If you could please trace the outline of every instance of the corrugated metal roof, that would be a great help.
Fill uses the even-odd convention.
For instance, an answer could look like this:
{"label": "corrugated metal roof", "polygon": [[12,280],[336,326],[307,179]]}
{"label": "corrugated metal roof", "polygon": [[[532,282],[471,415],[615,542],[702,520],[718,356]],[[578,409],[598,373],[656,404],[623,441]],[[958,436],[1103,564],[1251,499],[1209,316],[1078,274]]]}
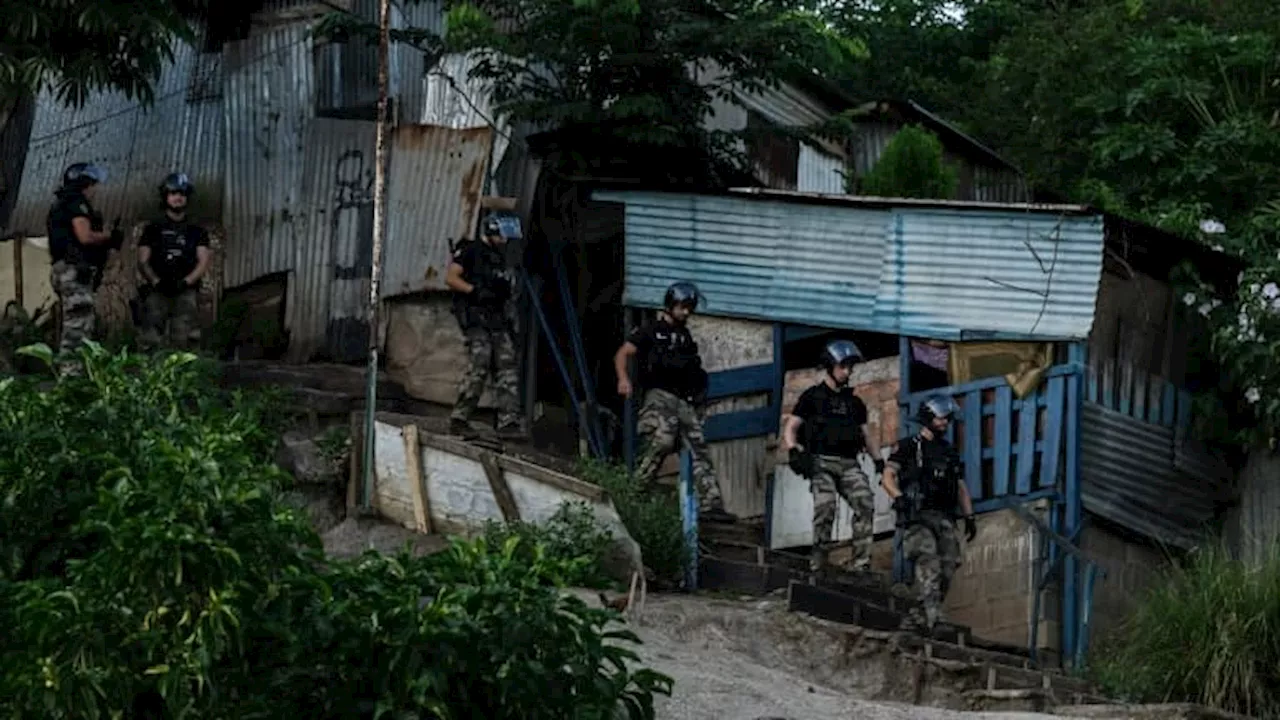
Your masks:
{"label": "corrugated metal roof", "polygon": [[624,303],[639,306],[659,307],[667,286],[676,279],[694,279],[706,296],[705,310],[712,314],[766,319],[775,318],[835,327],[870,327],[890,213],[850,208],[809,208],[786,203],[757,202],[730,197],[658,193],[595,193],[595,200],[626,202],[626,289]]}
{"label": "corrugated metal roof", "polygon": [[974,210],[989,210],[1019,212],[1033,212],[1078,215],[1099,215],[1098,211],[1086,205],[1035,203],[1013,203],[913,198],[893,198],[874,196],[811,193],[755,187],[731,188],[728,194],[746,197],[756,197],[808,204],[882,208],[932,208]]}
{"label": "corrugated metal roof", "polygon": [[1125,527],[1172,546],[1186,548],[1196,545],[1208,528],[1213,516],[1216,491],[1211,480],[1174,472],[1174,435],[1172,429],[1141,421],[1091,402],[1084,403],[1081,469],[1083,502],[1086,510]]}
{"label": "corrugated metal roof", "polygon": [[305,237],[305,227],[294,214],[301,206],[302,179],[307,135],[316,105],[312,44],[308,24],[297,24],[272,28],[246,40],[227,44],[224,53],[226,80],[224,102],[227,130],[225,204],[224,222],[228,237],[225,265],[225,282],[229,287],[247,283],[263,276],[292,269],[299,238]]}
{"label": "corrugated metal roof", "polygon": [[875,324],[889,332],[929,337],[968,339],[1001,337],[1086,338],[1092,326],[1103,253],[1103,218],[1041,213],[911,209],[895,211],[875,312]]}
{"label": "corrugated metal roof", "polygon": [[387,297],[430,289],[442,289],[451,246],[459,240],[473,236],[479,210],[479,201],[490,156],[493,131],[488,128],[455,129],[421,125],[407,125],[395,128],[391,140],[391,159],[388,177],[388,224],[380,295]]}
{"label": "corrugated metal roof", "polygon": [[1102,222],[1098,217],[1027,210],[995,212],[989,204],[970,203],[951,206],[975,211],[931,210],[922,205],[901,207],[877,198],[875,203],[821,196],[818,203],[788,202],[796,193],[769,193],[765,198],[597,190],[595,199],[626,204],[627,261],[625,302],[638,306],[658,306],[667,284],[677,279],[692,279],[707,293],[707,313],[957,340],[972,336],[1041,339],[1084,338],[1091,328],[1103,247]]}
{"label": "corrugated metal roof", "polygon": [[200,190],[192,207],[194,215],[217,218],[221,214],[223,175],[223,114],[217,94],[204,101],[188,103],[188,89],[219,69],[189,44],[176,43],[173,63],[163,70],[155,87],[155,103],[149,110],[119,93],[101,93],[91,96],[82,108],[66,107],[47,91],[39,96],[16,204],[7,228],[34,236],[44,236],[48,209],[64,169],[73,162],[93,161],[107,168],[109,181],[100,187],[93,202],[109,222],[118,216],[127,224],[154,215],[158,210],[156,188],[166,174],[180,170],[189,173]]}

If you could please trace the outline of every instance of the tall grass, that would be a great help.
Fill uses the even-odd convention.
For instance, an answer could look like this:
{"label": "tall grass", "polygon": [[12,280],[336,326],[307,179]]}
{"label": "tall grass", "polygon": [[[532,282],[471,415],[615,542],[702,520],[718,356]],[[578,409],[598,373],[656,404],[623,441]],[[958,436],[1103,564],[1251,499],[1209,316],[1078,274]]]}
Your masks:
{"label": "tall grass", "polygon": [[647,492],[640,489],[630,473],[622,465],[594,460],[583,460],[578,470],[582,479],[600,486],[607,491],[625,527],[640,547],[645,567],[652,571],[659,584],[675,586],[682,582],[689,558],[678,501],[675,493],[666,488],[656,487]]}
{"label": "tall grass", "polygon": [[1135,612],[1111,641],[1101,646],[1093,664],[1096,678],[1108,692],[1127,700],[1157,702],[1176,701],[1200,703],[1217,709],[1259,717],[1280,717],[1280,545],[1273,545],[1260,564],[1250,567],[1232,559],[1222,546],[1198,550],[1183,564],[1174,567],[1148,592]]}

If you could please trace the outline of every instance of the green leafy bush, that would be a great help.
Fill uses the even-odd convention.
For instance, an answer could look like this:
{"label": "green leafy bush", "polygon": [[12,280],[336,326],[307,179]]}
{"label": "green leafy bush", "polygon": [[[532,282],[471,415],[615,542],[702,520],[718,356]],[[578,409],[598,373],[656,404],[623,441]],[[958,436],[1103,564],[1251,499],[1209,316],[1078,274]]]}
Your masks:
{"label": "green leafy bush", "polygon": [[956,170],[945,161],[942,143],[934,134],[917,125],[909,125],[898,131],[886,146],[879,160],[861,181],[860,194],[883,197],[954,199],[958,181]]}
{"label": "green leafy bush", "polygon": [[682,583],[690,559],[679,506],[676,494],[664,489],[657,489],[647,492],[642,490],[628,471],[620,465],[591,460],[582,462],[579,473],[583,479],[603,487],[608,493],[625,527],[640,547],[645,566],[653,573],[660,584],[676,586]]}
{"label": "green leafy bush", "polygon": [[[298,513],[277,500],[283,474],[270,463],[276,435],[264,422],[264,407],[245,394],[217,394],[201,363],[188,353],[145,358],[91,346],[84,351],[85,376],[61,379],[45,392],[30,378],[0,381],[0,706],[3,717],[84,719],[130,717],[211,718],[574,718],[653,717],[653,697],[670,691],[670,679],[635,666],[634,636],[605,628],[615,615],[560,592],[566,564],[517,536],[494,548],[481,539],[426,558],[366,556],[351,562],[328,562],[315,535]],[[47,347],[27,354],[50,357]]]}
{"label": "green leafy bush", "polygon": [[1212,547],[1196,552],[1185,565],[1171,569],[1146,596],[1117,636],[1098,648],[1093,669],[1098,681],[1116,697],[1137,701],[1171,701],[1194,702],[1253,717],[1276,717],[1280,712],[1280,547],[1274,547],[1261,566],[1248,567],[1232,559],[1225,549]]}
{"label": "green leafy bush", "polygon": [[608,588],[616,584],[603,569],[614,540],[612,533],[598,523],[586,502],[565,502],[547,522],[541,525],[525,522],[505,523],[490,521],[486,526],[484,537],[488,546],[501,547],[512,538],[520,538],[522,551],[529,554],[538,549],[560,564],[563,574],[559,582],[566,586],[597,588]]}

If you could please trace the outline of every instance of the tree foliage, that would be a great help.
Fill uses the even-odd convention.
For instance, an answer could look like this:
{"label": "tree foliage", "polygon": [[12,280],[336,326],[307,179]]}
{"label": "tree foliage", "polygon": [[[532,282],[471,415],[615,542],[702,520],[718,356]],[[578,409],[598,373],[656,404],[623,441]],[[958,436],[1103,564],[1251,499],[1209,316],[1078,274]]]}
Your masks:
{"label": "tree foliage", "polygon": [[61,101],[80,106],[94,91],[121,91],[132,99],[148,102],[154,97],[154,83],[165,64],[172,61],[175,42],[193,38],[191,19],[204,16],[208,0],[137,0],[129,3],[110,0],[0,0],[0,96],[8,98],[50,87]]}
{"label": "tree foliage", "polygon": [[886,146],[875,166],[862,178],[858,194],[886,197],[948,199],[954,198],[958,179],[956,171],[944,159],[943,145],[936,135],[917,125],[910,125],[898,131]]}
{"label": "tree foliage", "polygon": [[1253,418],[1238,429],[1272,435],[1280,426],[1280,314],[1280,160],[1280,6],[1261,0],[1074,0],[1067,2],[1031,2],[1027,0],[974,0],[961,3],[963,19],[938,11],[954,4],[924,0],[881,0],[851,4],[860,12],[841,16],[870,40],[871,58],[857,73],[890,75],[901,90],[890,95],[919,97],[1016,162],[1036,186],[1143,221],[1238,255],[1247,265],[1239,294],[1203,283],[1191,267],[1180,293],[1191,310],[1207,316],[1213,327],[1213,350]]}
{"label": "tree foliage", "polygon": [[[367,555],[349,563],[326,560],[314,531],[277,497],[284,476],[271,462],[275,434],[265,414],[272,396],[223,395],[195,356],[178,354],[150,359],[89,346],[83,353],[86,376],[59,380],[46,392],[33,377],[0,380],[0,659],[0,716],[88,720],[124,717],[219,718],[521,718],[612,720],[620,709],[630,718],[653,718],[653,696],[670,691],[670,679],[636,666],[633,635],[605,627],[616,616],[561,592],[561,584],[582,568],[513,535],[496,548],[480,540],[428,557]],[[52,352],[43,347],[25,351],[51,362]]]}
{"label": "tree foliage", "polygon": [[[736,134],[703,127],[716,99],[728,97],[732,89],[757,90],[788,78],[811,76],[816,72],[838,76],[862,50],[861,42],[832,31],[807,0],[729,0],[715,4],[665,0],[453,0],[447,4],[447,36],[435,40],[422,31],[398,30],[394,36],[436,55],[443,52],[469,53],[474,62],[470,76],[487,82],[498,115],[545,130],[568,128],[625,145],[708,151],[715,157],[740,160]],[[334,15],[327,20],[323,32],[370,36],[376,28],[351,16]]]}

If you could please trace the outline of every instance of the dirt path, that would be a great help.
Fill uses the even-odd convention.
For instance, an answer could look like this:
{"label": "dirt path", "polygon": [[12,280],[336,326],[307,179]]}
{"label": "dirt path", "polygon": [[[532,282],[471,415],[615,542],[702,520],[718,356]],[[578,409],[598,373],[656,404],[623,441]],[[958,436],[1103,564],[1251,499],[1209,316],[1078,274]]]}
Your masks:
{"label": "dirt path", "polygon": [[[909,683],[886,674],[886,664],[877,657],[856,658],[857,648],[838,647],[831,634],[816,629],[813,621],[787,613],[779,600],[732,601],[682,596],[649,597],[641,619],[630,626],[645,643],[637,650],[645,664],[676,679],[674,697],[660,700],[658,717],[662,720],[888,720],[915,718],[927,720],[970,720],[981,718],[1008,720],[1052,720],[1058,716],[1033,713],[975,713],[918,706],[894,701]],[[594,593],[581,592],[583,599],[599,604]]]}

